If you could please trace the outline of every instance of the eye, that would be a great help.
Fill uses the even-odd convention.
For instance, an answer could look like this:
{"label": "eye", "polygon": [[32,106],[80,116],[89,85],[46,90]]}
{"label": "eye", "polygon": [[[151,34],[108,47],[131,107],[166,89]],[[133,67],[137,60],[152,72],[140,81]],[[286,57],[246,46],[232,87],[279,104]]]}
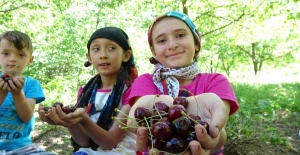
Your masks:
{"label": "eye", "polygon": [[179,33],[177,36],[177,38],[181,38],[185,36],[185,34],[183,33]]}
{"label": "eye", "polygon": [[117,49],[113,46],[109,46],[108,49],[110,51],[115,50],[113,49]]}
{"label": "eye", "polygon": [[157,42],[158,44],[162,44],[162,43],[166,42],[166,39],[158,39]]}
{"label": "eye", "polygon": [[101,49],[97,47],[93,47],[92,50],[95,51],[99,51]]}
{"label": "eye", "polygon": [[18,55],[20,55],[20,57],[22,57],[27,56],[23,53],[22,53]]}

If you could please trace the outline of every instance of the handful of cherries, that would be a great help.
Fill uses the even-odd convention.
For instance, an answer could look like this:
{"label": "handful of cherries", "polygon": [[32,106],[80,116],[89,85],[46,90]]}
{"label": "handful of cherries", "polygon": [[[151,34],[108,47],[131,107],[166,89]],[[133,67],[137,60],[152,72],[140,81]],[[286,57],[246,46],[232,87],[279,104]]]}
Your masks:
{"label": "handful of cherries", "polygon": [[169,106],[162,101],[155,102],[151,110],[144,107],[137,107],[134,112],[134,116],[138,125],[139,126],[143,126],[148,128],[150,132],[149,135],[150,147],[155,148],[162,152],[165,152],[173,154],[179,154],[185,152],[188,148],[189,142],[193,140],[197,140],[194,128],[195,125],[201,123],[205,128],[209,134],[209,126],[207,122],[203,120],[198,115],[188,114],[186,109],[188,105],[188,100],[184,97],[178,97],[173,100],[173,105]]}
{"label": "handful of cherries", "polygon": [[6,82],[7,82],[12,79],[12,75],[11,77],[10,75],[6,73],[2,75],[1,78]]}
{"label": "handful of cherries", "polygon": [[[77,109],[75,107],[71,107],[67,106],[64,107],[63,103],[59,102],[55,102],[52,107],[55,107],[59,105],[62,109],[63,112],[67,114],[75,111]],[[50,108],[51,110],[51,107],[46,107],[48,106],[44,107],[44,111],[47,113]]]}

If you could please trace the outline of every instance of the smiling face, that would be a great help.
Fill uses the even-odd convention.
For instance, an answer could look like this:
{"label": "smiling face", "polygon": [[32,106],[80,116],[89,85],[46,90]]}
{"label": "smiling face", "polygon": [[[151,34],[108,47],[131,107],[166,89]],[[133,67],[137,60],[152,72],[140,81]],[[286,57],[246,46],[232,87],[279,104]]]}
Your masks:
{"label": "smiling face", "polygon": [[170,17],[165,17],[159,21],[154,25],[151,38],[153,43],[151,49],[152,53],[156,60],[160,62],[164,66],[170,68],[178,68],[185,67],[193,63],[195,52],[199,50],[199,45],[195,42],[194,37],[191,31],[187,25],[182,21],[176,18]]}
{"label": "smiling face", "polygon": [[0,42],[0,63],[2,67],[2,73],[5,74],[9,74],[13,76],[19,76],[21,75],[24,68],[28,65],[32,63],[33,59],[33,57],[29,49],[28,48],[24,48],[20,50],[17,49],[12,42],[9,41],[4,38],[2,38]]}
{"label": "smiling face", "polygon": [[86,55],[89,61],[98,72],[99,72],[102,78],[103,76],[108,77],[117,78],[118,73],[122,64],[122,62],[126,62],[130,59],[131,51],[128,51],[124,52],[124,50],[116,43],[108,39],[100,38],[95,38],[91,43],[89,50],[90,52]]}

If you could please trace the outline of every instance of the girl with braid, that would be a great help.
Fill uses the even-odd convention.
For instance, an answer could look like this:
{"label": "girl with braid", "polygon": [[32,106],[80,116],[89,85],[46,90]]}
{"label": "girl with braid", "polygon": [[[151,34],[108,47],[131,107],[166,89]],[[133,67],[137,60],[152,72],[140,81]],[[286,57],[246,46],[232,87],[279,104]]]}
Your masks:
{"label": "girl with braid", "polygon": [[[72,137],[71,136],[72,145],[75,147],[73,155],[96,155],[106,154],[131,155],[136,153],[135,134],[130,132],[126,132],[119,127],[120,122],[126,124],[126,114],[129,114],[130,106],[128,100],[131,84],[137,76],[137,71],[135,65],[131,47],[127,35],[122,29],[114,27],[104,27],[94,32],[87,43],[88,54],[87,52],[86,56],[89,62],[85,64],[92,65],[98,73],[92,78],[82,87],[78,90],[78,98],[75,111],[73,113],[65,114],[60,106],[52,107],[46,114],[43,105],[39,106],[39,114],[41,119],[51,124],[64,126],[68,129]],[[113,116],[114,116],[120,121],[114,121]],[[114,111],[117,107],[121,112]]]}

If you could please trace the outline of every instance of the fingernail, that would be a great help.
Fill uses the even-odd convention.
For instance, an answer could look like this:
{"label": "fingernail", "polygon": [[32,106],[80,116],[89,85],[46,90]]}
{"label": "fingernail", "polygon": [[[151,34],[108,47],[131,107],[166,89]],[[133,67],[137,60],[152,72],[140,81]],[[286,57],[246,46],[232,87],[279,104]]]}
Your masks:
{"label": "fingernail", "polygon": [[191,147],[190,145],[190,149],[193,151],[197,151],[200,150],[200,149],[198,145],[194,146],[196,145],[192,145]]}
{"label": "fingernail", "polygon": [[146,130],[138,130],[138,135],[140,136],[144,136],[146,132],[144,131]]}
{"label": "fingernail", "polygon": [[198,135],[201,134],[199,135],[203,134],[203,132],[202,128],[196,128],[195,130]]}

